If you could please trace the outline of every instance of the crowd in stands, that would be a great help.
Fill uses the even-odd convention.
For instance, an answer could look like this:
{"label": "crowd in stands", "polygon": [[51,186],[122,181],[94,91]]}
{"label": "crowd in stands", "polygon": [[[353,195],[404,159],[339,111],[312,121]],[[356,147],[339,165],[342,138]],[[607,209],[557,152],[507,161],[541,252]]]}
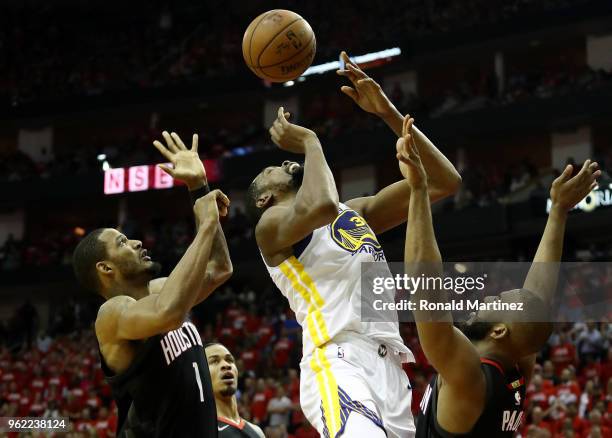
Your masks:
{"label": "crowd in stands", "polygon": [[[0,61],[6,68],[0,72],[0,102],[14,106],[43,99],[75,95],[94,95],[117,90],[155,88],[189,80],[202,80],[248,74],[241,57],[241,40],[248,23],[260,13],[275,6],[267,1],[231,2],[217,0],[204,2],[187,1],[155,3],[142,2],[89,4],[85,7],[71,0],[62,5],[36,0],[19,2],[5,2],[0,8]],[[502,1],[470,0],[459,3],[446,0],[411,0],[400,5],[380,0],[341,1],[334,3],[334,16],[342,17],[343,25],[338,27],[336,19],[330,20],[327,11],[314,3],[291,0],[283,6],[301,14],[313,24],[319,44],[317,59],[326,61],[337,56],[340,50],[350,48],[363,50],[388,48],[383,46],[419,36],[473,28],[477,26],[490,25],[520,17],[548,14],[557,10],[589,3],[589,0],[522,0]]]}
{"label": "crowd in stands", "polygon": [[[206,302],[194,310],[194,319],[206,341],[218,341],[226,345],[236,358],[239,371],[238,407],[242,417],[263,427],[268,437],[314,438],[318,436],[305,419],[299,407],[299,362],[301,354],[301,330],[280,294],[272,288],[256,292],[248,286],[238,286],[230,283],[218,291]],[[89,306],[71,301],[63,305],[62,314],[69,314],[60,331],[50,320],[54,335],[43,332],[29,344],[23,336],[20,344],[7,345],[6,336],[0,337],[0,416],[69,417],[73,431],[59,436],[75,438],[90,437],[111,438],[117,423],[117,411],[99,364],[99,354],[91,326],[95,312],[83,318],[83,307]],[[534,374],[523,403],[525,415],[519,436],[539,438],[592,438],[612,436],[612,323],[559,323],[545,349],[540,353]],[[419,345],[414,325],[407,323],[401,326],[402,337],[415,354],[416,363],[404,366],[413,384],[413,412],[417,409],[432,372]],[[22,435],[38,438],[38,434]]]}
{"label": "crowd in stands", "polygon": [[[507,90],[503,93],[476,89],[464,80],[438,97],[420,98],[404,93],[396,83],[389,95],[401,112],[412,114],[420,120],[522,102],[532,99],[541,99],[595,88],[604,83],[612,83],[612,73],[597,72],[587,69],[583,75],[573,76],[566,73],[546,74],[518,74],[509,78]],[[65,150],[55,151],[53,156],[43,161],[36,161],[20,150],[0,152],[0,182],[26,181],[41,178],[45,179],[59,176],[92,174],[103,171],[103,162],[107,161],[113,167],[122,167],[160,161],[159,154],[151,145],[153,140],[161,138],[161,129],[151,129],[123,138],[120,134],[113,144],[99,146],[85,145]],[[297,123],[313,129],[324,142],[340,141],[349,134],[386,128],[380,120],[360,110],[345,96],[335,90],[327,90],[323,93],[311,95],[301,103],[302,109]],[[222,160],[232,156],[248,154],[255,151],[272,147],[266,128],[247,123],[242,132],[235,132],[230,135],[223,127],[204,133],[200,150],[202,157]]]}

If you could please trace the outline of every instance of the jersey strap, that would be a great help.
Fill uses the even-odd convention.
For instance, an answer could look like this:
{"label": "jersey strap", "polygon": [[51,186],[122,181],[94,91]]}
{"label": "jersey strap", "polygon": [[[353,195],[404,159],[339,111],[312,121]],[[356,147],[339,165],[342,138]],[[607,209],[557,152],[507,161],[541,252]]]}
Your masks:
{"label": "jersey strap", "polygon": [[[518,379],[506,384],[506,387],[511,390],[514,390],[524,385],[525,385],[525,378],[521,375]],[[481,363],[486,364],[493,366],[498,369],[503,376],[506,377],[506,374],[501,365],[497,362],[493,360],[485,358],[481,358]]]}
{"label": "jersey strap", "polygon": [[245,420],[241,418],[239,423],[237,423],[231,420],[221,416],[217,416],[218,421],[220,421],[224,423],[234,427],[241,430],[245,427]]}

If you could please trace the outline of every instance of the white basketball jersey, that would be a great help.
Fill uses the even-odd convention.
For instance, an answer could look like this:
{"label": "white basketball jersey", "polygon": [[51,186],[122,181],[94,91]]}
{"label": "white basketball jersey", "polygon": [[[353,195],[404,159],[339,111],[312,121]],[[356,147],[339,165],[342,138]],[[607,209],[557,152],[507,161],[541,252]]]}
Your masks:
{"label": "white basketball jersey", "polygon": [[[405,353],[409,361],[415,361],[413,356],[400,337],[396,312],[393,317],[374,322],[362,322],[361,305],[361,262],[378,262],[376,271],[391,276],[382,248],[375,235],[363,218],[344,204],[339,204],[339,214],[331,224],[314,230],[310,238],[301,244],[307,244],[300,253],[291,256],[276,267],[266,266],[273,281],[288,300],[298,322],[303,327],[303,355],[308,356],[315,348],[323,345],[339,334],[346,335],[354,334],[367,337],[382,343],[400,353]],[[378,296],[388,302],[393,302],[393,297]],[[293,247],[296,251],[299,244]]]}

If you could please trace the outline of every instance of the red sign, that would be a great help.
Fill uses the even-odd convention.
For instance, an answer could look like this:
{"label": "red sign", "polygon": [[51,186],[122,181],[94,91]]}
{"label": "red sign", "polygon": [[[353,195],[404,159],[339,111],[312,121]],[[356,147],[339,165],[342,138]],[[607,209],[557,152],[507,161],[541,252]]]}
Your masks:
{"label": "red sign", "polygon": [[[127,168],[117,168],[106,170],[104,174],[104,193],[107,195],[124,193],[125,192],[136,192],[157,189],[166,189],[183,184],[175,180],[156,165],[141,165]],[[207,176],[208,182],[217,182],[220,178],[220,170],[217,160],[205,159],[203,162]]]}

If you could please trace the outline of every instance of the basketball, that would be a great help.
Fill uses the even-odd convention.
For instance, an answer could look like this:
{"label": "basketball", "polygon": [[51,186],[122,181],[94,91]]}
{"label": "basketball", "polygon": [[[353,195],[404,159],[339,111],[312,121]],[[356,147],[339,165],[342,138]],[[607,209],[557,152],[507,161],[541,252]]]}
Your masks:
{"label": "basketball", "polygon": [[298,78],[311,64],[316,52],[316,41],[314,33],[309,23],[299,15],[291,11],[278,9],[266,12],[260,15],[251,22],[244,33],[242,46],[244,59],[247,65],[258,77],[273,82],[284,82]]}

